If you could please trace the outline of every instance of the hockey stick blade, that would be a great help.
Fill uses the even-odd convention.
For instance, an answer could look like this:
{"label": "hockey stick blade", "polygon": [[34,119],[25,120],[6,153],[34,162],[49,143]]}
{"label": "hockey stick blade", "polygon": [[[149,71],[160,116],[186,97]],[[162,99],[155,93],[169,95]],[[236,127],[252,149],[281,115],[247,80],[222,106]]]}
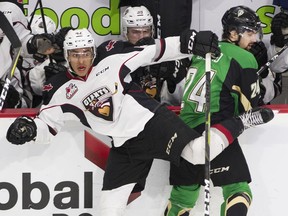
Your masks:
{"label": "hockey stick blade", "polygon": [[11,43],[12,47],[14,48],[18,48],[22,46],[21,42],[20,42],[19,38],[16,33],[12,26],[6,17],[1,11],[0,14],[0,18],[1,22],[0,23],[0,27],[4,33],[8,38]]}

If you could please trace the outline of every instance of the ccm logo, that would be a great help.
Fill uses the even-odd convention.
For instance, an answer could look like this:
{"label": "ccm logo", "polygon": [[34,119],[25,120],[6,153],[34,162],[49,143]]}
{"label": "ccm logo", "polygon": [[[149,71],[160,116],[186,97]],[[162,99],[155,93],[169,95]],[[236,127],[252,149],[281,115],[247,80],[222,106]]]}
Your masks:
{"label": "ccm logo", "polygon": [[188,53],[190,53],[191,55],[192,52],[194,40],[195,40],[196,32],[193,31],[192,35],[190,37],[188,44]]}

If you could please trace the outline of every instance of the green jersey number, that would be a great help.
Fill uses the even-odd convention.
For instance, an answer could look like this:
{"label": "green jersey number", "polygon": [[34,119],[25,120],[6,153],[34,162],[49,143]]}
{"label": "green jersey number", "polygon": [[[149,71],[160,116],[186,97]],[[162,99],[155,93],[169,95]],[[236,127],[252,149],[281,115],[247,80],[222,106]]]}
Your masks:
{"label": "green jersey number", "polygon": [[252,90],[251,98],[254,98],[260,94],[260,87],[259,80],[257,80],[257,82],[252,83],[251,86],[251,92]]}
{"label": "green jersey number", "polygon": [[[197,73],[197,69],[195,68],[190,67],[187,74],[185,87],[184,94],[185,96],[188,91],[187,101],[188,100],[195,103],[195,112],[205,112],[205,105],[206,99],[205,101],[206,91],[206,74],[204,73],[199,79],[194,81],[196,73]],[[215,71],[211,71],[210,76],[211,80],[210,78],[211,82],[216,73]]]}

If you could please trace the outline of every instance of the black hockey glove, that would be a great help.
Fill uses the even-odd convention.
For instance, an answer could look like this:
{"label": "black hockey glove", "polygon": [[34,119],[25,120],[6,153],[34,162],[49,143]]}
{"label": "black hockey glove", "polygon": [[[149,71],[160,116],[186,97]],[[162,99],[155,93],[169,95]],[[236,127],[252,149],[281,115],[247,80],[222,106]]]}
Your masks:
{"label": "black hockey glove", "polygon": [[183,31],[180,36],[180,51],[183,53],[198,55],[204,58],[207,53],[211,52],[213,55],[213,57],[218,57],[220,54],[220,49],[218,46],[218,36],[214,33],[210,31],[201,31],[197,32],[194,30],[186,29],[188,30]]}
{"label": "black hockey glove", "polygon": [[65,39],[65,37],[69,30],[73,29],[75,28],[69,27],[63,27],[65,28],[61,28],[55,35],[55,41],[58,46],[59,46],[60,50],[64,49],[63,48],[63,43]]}
{"label": "black hockey glove", "polygon": [[282,28],[284,28],[288,27],[288,16],[286,13],[282,12],[280,12],[273,17],[271,24],[271,29],[272,33],[270,42],[273,46],[274,43],[277,47],[281,47],[282,48],[288,41],[287,41],[282,33]]}
{"label": "black hockey glove", "polygon": [[44,34],[39,34],[35,35],[31,38],[27,44],[27,49],[30,54],[41,53],[41,54],[45,53],[46,50],[50,48],[55,48],[55,38],[53,34],[43,33]]}
{"label": "black hockey glove", "polygon": [[34,55],[33,53],[33,58],[39,62],[44,62],[46,60],[47,56],[48,55],[44,55],[39,53],[35,53]]}
{"label": "black hockey glove", "polygon": [[[4,103],[3,108],[21,108],[21,103],[22,105],[21,98],[19,93],[15,88],[15,87],[10,84],[9,87],[6,98]],[[5,82],[1,80],[0,83],[0,92],[2,92]]]}
{"label": "black hockey glove", "polygon": [[[253,54],[257,61],[258,65],[258,69],[259,69],[264,65],[266,64],[268,60],[267,49],[265,45],[262,41],[258,41],[260,42],[255,42],[249,51]],[[268,77],[267,76],[269,72],[267,67],[261,74],[260,74],[262,78]]]}
{"label": "black hockey glove", "polygon": [[23,116],[19,117],[12,123],[8,129],[6,136],[6,139],[13,144],[20,145],[25,144],[23,143],[28,142],[36,139],[37,131],[37,127],[33,119],[27,116]]}
{"label": "black hockey glove", "polygon": [[135,45],[138,46],[147,45],[151,45],[155,44],[155,42],[154,38],[150,37],[143,37],[145,38],[141,38],[141,39],[137,41]]}
{"label": "black hockey glove", "polygon": [[49,63],[49,65],[44,67],[45,72],[46,80],[48,80],[53,76],[59,73],[65,73],[67,70],[68,69],[64,66],[60,64],[54,63]]}
{"label": "black hockey glove", "polygon": [[176,89],[176,85],[180,82],[186,77],[188,69],[190,65],[190,60],[187,58],[183,59],[173,61],[165,62],[167,66],[167,71],[166,71],[163,73],[161,73],[163,80],[166,80],[168,89],[170,93],[174,93],[175,89]]}

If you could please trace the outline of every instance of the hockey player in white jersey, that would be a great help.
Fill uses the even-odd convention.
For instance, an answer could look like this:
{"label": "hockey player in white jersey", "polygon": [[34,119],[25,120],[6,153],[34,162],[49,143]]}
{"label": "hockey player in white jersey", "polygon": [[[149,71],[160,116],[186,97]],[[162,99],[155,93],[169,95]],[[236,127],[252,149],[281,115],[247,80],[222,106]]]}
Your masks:
{"label": "hockey player in white jersey", "polygon": [[[282,73],[288,72],[288,49],[286,49],[270,64],[269,68],[269,72],[267,76],[263,81],[264,85],[265,85],[266,89],[264,100],[267,103],[282,93]],[[271,32],[272,32],[270,41],[270,45],[268,48],[268,59],[270,59],[278,53],[286,44],[287,47],[288,39],[288,12],[286,8],[286,10],[282,9],[281,11],[272,18],[271,25]]]}
{"label": "hockey player in white jersey", "polygon": [[[15,3],[8,1],[0,1],[0,10],[6,17],[12,26],[15,31],[21,42],[22,46],[21,58],[32,58],[32,54],[39,52],[37,51],[47,50],[47,47],[52,47],[51,41],[46,38],[50,35],[42,34],[33,35],[28,27],[28,20],[19,6]],[[5,80],[9,69],[12,63],[11,43],[0,27],[0,60],[1,64],[0,71],[0,79]],[[14,75],[11,80],[11,85],[18,91],[20,95],[21,101],[17,107],[31,107],[31,102],[32,98],[27,93],[24,88],[24,81],[22,78],[22,71],[17,68],[16,67]]]}
{"label": "hockey player in white jersey", "polygon": [[[22,11],[19,6],[11,2],[1,1],[0,4],[0,10],[6,17],[13,27],[22,44],[26,45],[29,39],[33,36],[27,28],[28,22]],[[10,49],[11,43],[0,27],[0,60],[1,64],[0,71],[0,76],[1,80],[5,80],[7,74],[10,67],[12,63],[12,58],[10,53]],[[20,72],[16,67],[15,73],[11,80],[11,85],[18,91],[20,95],[21,101],[17,107],[29,107],[29,98],[24,96],[23,86],[21,81],[22,81]],[[23,56],[28,55],[28,52],[26,46],[23,46],[21,55]]]}
{"label": "hockey player in white jersey", "polygon": [[[154,158],[162,159],[178,164],[183,158],[194,164],[204,163],[204,137],[183,123],[177,115],[146,94],[140,86],[132,82],[130,74],[140,67],[155,63],[187,57],[193,53],[203,56],[208,52],[213,52],[217,57],[219,53],[217,36],[209,31],[197,32],[193,30],[184,31],[179,37],[171,37],[155,41],[155,45],[143,46],[128,46],[124,42],[112,40],[104,43],[106,48],[105,57],[97,61],[96,65],[92,66],[96,53],[95,43],[90,32],[86,29],[70,30],[65,37],[64,46],[64,51],[69,67],[66,74],[62,73],[54,76],[45,84],[43,92],[44,101],[38,116],[34,119],[24,116],[18,118],[12,123],[7,132],[7,140],[14,144],[20,145],[33,140],[39,143],[49,143],[51,138],[50,133],[57,134],[67,118],[74,119],[98,133],[111,137],[112,144],[104,176],[100,205],[101,216],[120,216],[124,215],[129,193],[143,190],[147,176]],[[211,127],[211,159],[217,155],[247,128],[270,121],[273,117],[273,112],[267,108],[260,108],[243,114],[238,117],[229,119]]]}
{"label": "hockey player in white jersey", "polygon": [[[53,58],[47,58],[49,56],[38,53],[34,53],[34,55],[30,55],[23,59],[21,70],[25,79],[25,83],[24,85],[27,90],[31,93],[32,101],[32,107],[37,107],[41,105],[42,99],[42,92],[43,86],[46,80],[45,67],[49,65],[49,63],[54,62]],[[57,29],[56,24],[50,17],[44,15],[46,30],[46,32],[44,28],[43,19],[41,15],[33,15],[35,16],[30,16],[29,20],[29,24],[32,34],[36,35],[40,35],[45,33],[51,34],[55,34]]]}

